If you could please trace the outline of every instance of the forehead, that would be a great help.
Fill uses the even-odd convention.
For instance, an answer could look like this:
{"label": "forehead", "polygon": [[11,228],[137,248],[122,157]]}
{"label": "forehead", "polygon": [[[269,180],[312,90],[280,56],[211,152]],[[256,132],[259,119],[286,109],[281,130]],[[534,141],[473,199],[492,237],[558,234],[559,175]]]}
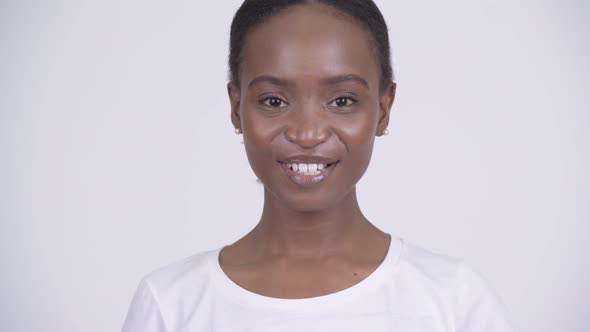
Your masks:
{"label": "forehead", "polygon": [[329,6],[313,4],[315,5],[297,5],[289,8],[264,22],[251,31],[244,46],[240,68],[241,86],[247,85],[249,81],[259,75],[271,75],[294,80],[301,78],[316,79],[347,74],[353,74],[365,78],[369,83],[371,89],[379,87],[380,70],[374,48],[367,31],[353,19],[337,12]]}

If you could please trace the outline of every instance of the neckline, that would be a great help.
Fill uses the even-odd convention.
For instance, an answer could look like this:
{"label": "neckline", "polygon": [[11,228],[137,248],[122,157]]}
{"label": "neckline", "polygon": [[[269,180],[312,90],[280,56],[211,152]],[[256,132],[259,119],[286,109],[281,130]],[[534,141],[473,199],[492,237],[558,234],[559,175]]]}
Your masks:
{"label": "neckline", "polygon": [[354,285],[339,291],[332,293],[315,297],[295,299],[276,298],[263,295],[250,291],[238,285],[226,275],[219,263],[219,256],[223,247],[216,250],[211,251],[209,257],[209,264],[216,290],[226,295],[229,299],[250,305],[277,308],[298,311],[312,311],[319,306],[323,307],[340,304],[351,301],[373,290],[379,286],[385,281],[392,278],[397,269],[402,252],[405,248],[405,242],[402,238],[390,235],[390,243],[386,254],[382,262],[369,276]]}

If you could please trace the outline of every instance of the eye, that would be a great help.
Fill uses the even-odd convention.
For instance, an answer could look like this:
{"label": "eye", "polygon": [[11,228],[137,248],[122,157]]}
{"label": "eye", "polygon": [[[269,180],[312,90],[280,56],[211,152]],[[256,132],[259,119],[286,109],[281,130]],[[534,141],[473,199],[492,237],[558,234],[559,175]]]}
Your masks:
{"label": "eye", "polygon": [[356,100],[350,97],[344,96],[334,99],[329,105],[331,106],[341,108],[351,106],[352,104],[356,103]]}
{"label": "eye", "polygon": [[280,98],[276,97],[268,97],[261,100],[261,101],[264,105],[277,108],[281,107],[285,107],[288,105],[285,101]]}

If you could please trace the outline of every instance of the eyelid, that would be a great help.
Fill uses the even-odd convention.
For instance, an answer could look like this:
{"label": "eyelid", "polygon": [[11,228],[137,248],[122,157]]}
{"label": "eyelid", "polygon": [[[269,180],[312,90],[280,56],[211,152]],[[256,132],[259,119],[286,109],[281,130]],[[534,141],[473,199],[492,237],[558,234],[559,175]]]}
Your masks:
{"label": "eyelid", "polygon": [[[276,95],[266,95],[268,96],[263,96],[258,99],[258,102],[266,106],[274,108],[280,108],[287,107],[289,104],[285,99],[280,97]],[[284,105],[280,106],[273,106],[265,103],[271,99],[277,99],[281,101]]]}
{"label": "eyelid", "polygon": [[[349,95],[339,95],[331,100],[328,104],[329,105],[333,104],[335,101],[341,98],[344,98],[349,100],[350,101],[350,105],[344,106],[340,106],[341,107],[349,107],[357,103],[358,101],[356,98]],[[339,106],[335,106],[335,107],[339,107]]]}

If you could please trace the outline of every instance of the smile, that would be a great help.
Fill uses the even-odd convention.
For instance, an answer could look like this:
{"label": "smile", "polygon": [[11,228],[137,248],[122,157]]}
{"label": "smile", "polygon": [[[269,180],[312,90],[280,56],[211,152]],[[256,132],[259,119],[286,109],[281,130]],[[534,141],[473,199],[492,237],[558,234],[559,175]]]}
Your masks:
{"label": "smile", "polygon": [[317,175],[322,173],[320,172],[326,168],[327,168],[328,164],[322,164],[324,163],[317,164],[313,163],[309,164],[303,163],[293,163],[291,164],[287,164],[287,165],[292,171],[300,173],[304,175]]}
{"label": "smile", "polygon": [[337,161],[305,162],[300,161],[296,162],[288,161],[290,162],[279,162],[282,170],[292,182],[302,187],[309,188],[325,180],[333,171],[333,170],[338,163]]}

